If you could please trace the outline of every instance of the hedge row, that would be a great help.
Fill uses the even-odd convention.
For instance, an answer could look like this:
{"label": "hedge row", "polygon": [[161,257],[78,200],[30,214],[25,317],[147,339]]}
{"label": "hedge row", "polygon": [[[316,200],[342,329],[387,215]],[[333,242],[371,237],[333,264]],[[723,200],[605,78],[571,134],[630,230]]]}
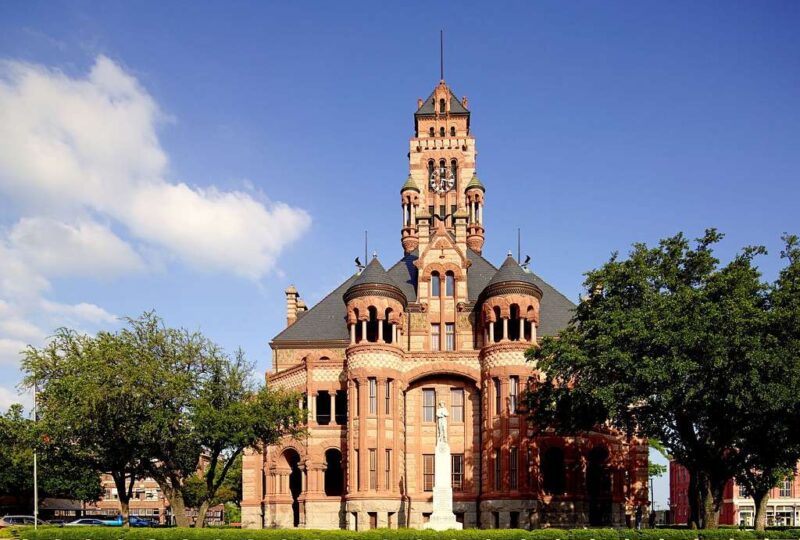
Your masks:
{"label": "hedge row", "polygon": [[135,528],[129,529],[100,527],[42,528],[36,531],[29,527],[9,529],[14,538],[25,540],[664,540],[800,540],[800,530],[768,531],[764,533],[732,529],[705,530],[671,529],[642,530],[624,529],[540,529],[532,531],[520,530],[491,530],[469,529],[461,531],[435,532],[410,529],[381,529],[359,532],[334,530],[328,531],[295,529],[283,530],[197,529],[189,528],[143,529]]}

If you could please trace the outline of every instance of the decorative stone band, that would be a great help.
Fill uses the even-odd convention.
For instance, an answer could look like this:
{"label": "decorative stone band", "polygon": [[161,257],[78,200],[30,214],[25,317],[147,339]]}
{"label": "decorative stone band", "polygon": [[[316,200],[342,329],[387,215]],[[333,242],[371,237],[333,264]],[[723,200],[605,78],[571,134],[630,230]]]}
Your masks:
{"label": "decorative stone band", "polygon": [[501,295],[511,295],[516,294],[533,296],[540,300],[543,294],[541,289],[534,284],[520,281],[505,282],[497,283],[488,287],[482,292],[481,296],[485,299]]}
{"label": "decorative stone band", "polygon": [[286,389],[294,389],[305,388],[307,381],[307,370],[305,364],[301,364],[297,366],[281,372],[277,374],[267,376],[267,382],[277,388]]}
{"label": "decorative stone band", "polygon": [[489,345],[481,350],[481,368],[485,371],[493,368],[507,366],[520,366],[527,365],[531,367],[525,357],[525,351],[530,347],[531,343],[521,342],[506,342]]}
{"label": "decorative stone band", "polygon": [[348,303],[353,299],[370,296],[375,297],[386,297],[398,301],[404,308],[407,304],[407,299],[400,289],[391,285],[376,283],[365,283],[365,284],[353,286],[346,291],[343,297],[345,302]]}
{"label": "decorative stone band", "polygon": [[363,343],[351,346],[347,349],[346,370],[348,373],[362,369],[369,371],[374,371],[378,369],[402,370],[403,351],[399,347],[388,344],[374,343]]}

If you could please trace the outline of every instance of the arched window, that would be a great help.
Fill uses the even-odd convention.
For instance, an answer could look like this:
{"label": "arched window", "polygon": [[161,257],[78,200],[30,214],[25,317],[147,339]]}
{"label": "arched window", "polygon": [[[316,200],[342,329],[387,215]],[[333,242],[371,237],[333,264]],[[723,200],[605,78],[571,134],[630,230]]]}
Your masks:
{"label": "arched window", "polygon": [[557,447],[549,447],[543,454],[541,460],[542,484],[543,490],[547,493],[553,495],[563,494],[565,490],[565,477],[564,454],[563,450]]}
{"label": "arched window", "polygon": [[452,271],[447,271],[445,278],[445,292],[446,296],[451,297],[455,295],[455,289],[454,282],[455,284],[454,275]]}
{"label": "arched window", "polygon": [[430,137],[434,137],[435,136],[435,132],[434,127],[430,127],[429,130],[429,135]]}
{"label": "arched window", "polygon": [[325,457],[326,467],[324,475],[324,487],[325,495],[330,496],[341,496],[343,493],[343,488],[344,484],[343,480],[344,476],[342,466],[342,455],[340,450],[332,448],[325,451]]}
{"label": "arched window", "polygon": [[435,163],[432,159],[428,161],[428,177],[429,179],[433,177]]}
{"label": "arched window", "polygon": [[359,318],[359,310],[354,308],[355,327],[355,331],[356,343],[359,343],[365,339],[365,336],[362,335],[362,324]]}
{"label": "arched window", "polygon": [[367,323],[367,335],[366,337],[368,342],[376,342],[378,335],[378,326],[379,322],[377,318],[377,311],[375,307],[369,307],[368,311],[369,315],[369,319]]}
{"label": "arched window", "polygon": [[454,137],[456,134],[456,130],[455,126],[452,126],[450,129],[450,135]]}
{"label": "arched window", "polygon": [[440,136],[445,136],[445,129],[444,127],[440,127]]}
{"label": "arched window", "polygon": [[501,316],[501,312],[499,307],[495,306],[494,309],[495,318],[494,327],[494,341],[499,342],[503,337],[503,322]]}
{"label": "arched window", "polygon": [[383,339],[385,343],[389,344],[393,343],[393,329],[392,325],[389,320],[393,310],[390,308],[385,309],[385,316],[382,322],[383,326]]}
{"label": "arched window", "polygon": [[431,296],[436,297],[440,296],[440,275],[437,271],[433,271],[431,275]]}
{"label": "arched window", "polygon": [[514,341],[520,341],[520,327],[519,323],[520,317],[520,312],[518,304],[512,304],[510,308],[510,318],[508,326],[509,336],[508,335],[509,340]]}
{"label": "arched window", "polygon": [[445,113],[446,111],[446,104],[445,99],[440,99],[439,101],[439,105],[440,113]]}
{"label": "arched window", "polygon": [[457,160],[453,159],[450,164],[451,170],[450,169],[452,179],[455,180],[457,179],[457,175],[458,165]]}

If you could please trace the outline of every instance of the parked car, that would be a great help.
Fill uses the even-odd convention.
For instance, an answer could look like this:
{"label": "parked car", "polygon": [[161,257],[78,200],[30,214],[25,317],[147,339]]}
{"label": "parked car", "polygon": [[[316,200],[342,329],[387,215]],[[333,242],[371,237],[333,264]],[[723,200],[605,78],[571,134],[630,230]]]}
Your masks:
{"label": "parked car", "polygon": [[[33,526],[36,520],[35,516],[29,515],[12,515],[0,518],[0,529],[15,526],[26,526],[28,525]],[[38,521],[38,525],[43,525],[46,523],[40,519]]]}
{"label": "parked car", "polygon": [[154,521],[150,519],[143,518],[136,516],[129,516],[129,523],[131,527],[156,527],[160,525]]}
{"label": "parked car", "polygon": [[94,518],[80,518],[73,521],[64,524],[64,526],[103,526],[106,524],[102,520]]}

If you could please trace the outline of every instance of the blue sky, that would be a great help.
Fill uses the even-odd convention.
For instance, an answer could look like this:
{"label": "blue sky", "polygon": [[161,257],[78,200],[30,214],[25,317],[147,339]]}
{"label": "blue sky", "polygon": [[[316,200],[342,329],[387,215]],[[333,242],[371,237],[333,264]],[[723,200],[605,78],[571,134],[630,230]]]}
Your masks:
{"label": "blue sky", "polygon": [[[522,228],[522,252],[532,256],[534,270],[574,300],[580,292],[581,274],[637,241],[651,242],[682,230],[692,238],[713,225],[727,234],[719,252],[724,259],[746,244],[766,244],[771,254],[760,261],[766,277],[775,277],[781,232],[800,232],[797,203],[800,198],[800,5],[796,2],[633,2],[381,3],[155,2],[22,2],[0,3],[0,319],[0,406],[15,400],[19,343],[38,343],[62,323],[90,331],[117,326],[117,318],[155,308],[170,324],[200,329],[230,350],[242,346],[261,373],[269,367],[269,340],[285,324],[283,289],[292,282],[312,304],[354,271],[352,259],[363,252],[363,230],[385,264],[401,257],[399,189],[407,174],[406,152],[417,97],[426,97],[438,81],[438,31],[445,28],[445,78],[458,95],[468,95],[479,153],[478,172],[487,188],[485,256],[497,263],[516,243],[516,228]],[[666,503],[662,481],[656,501]]]}

